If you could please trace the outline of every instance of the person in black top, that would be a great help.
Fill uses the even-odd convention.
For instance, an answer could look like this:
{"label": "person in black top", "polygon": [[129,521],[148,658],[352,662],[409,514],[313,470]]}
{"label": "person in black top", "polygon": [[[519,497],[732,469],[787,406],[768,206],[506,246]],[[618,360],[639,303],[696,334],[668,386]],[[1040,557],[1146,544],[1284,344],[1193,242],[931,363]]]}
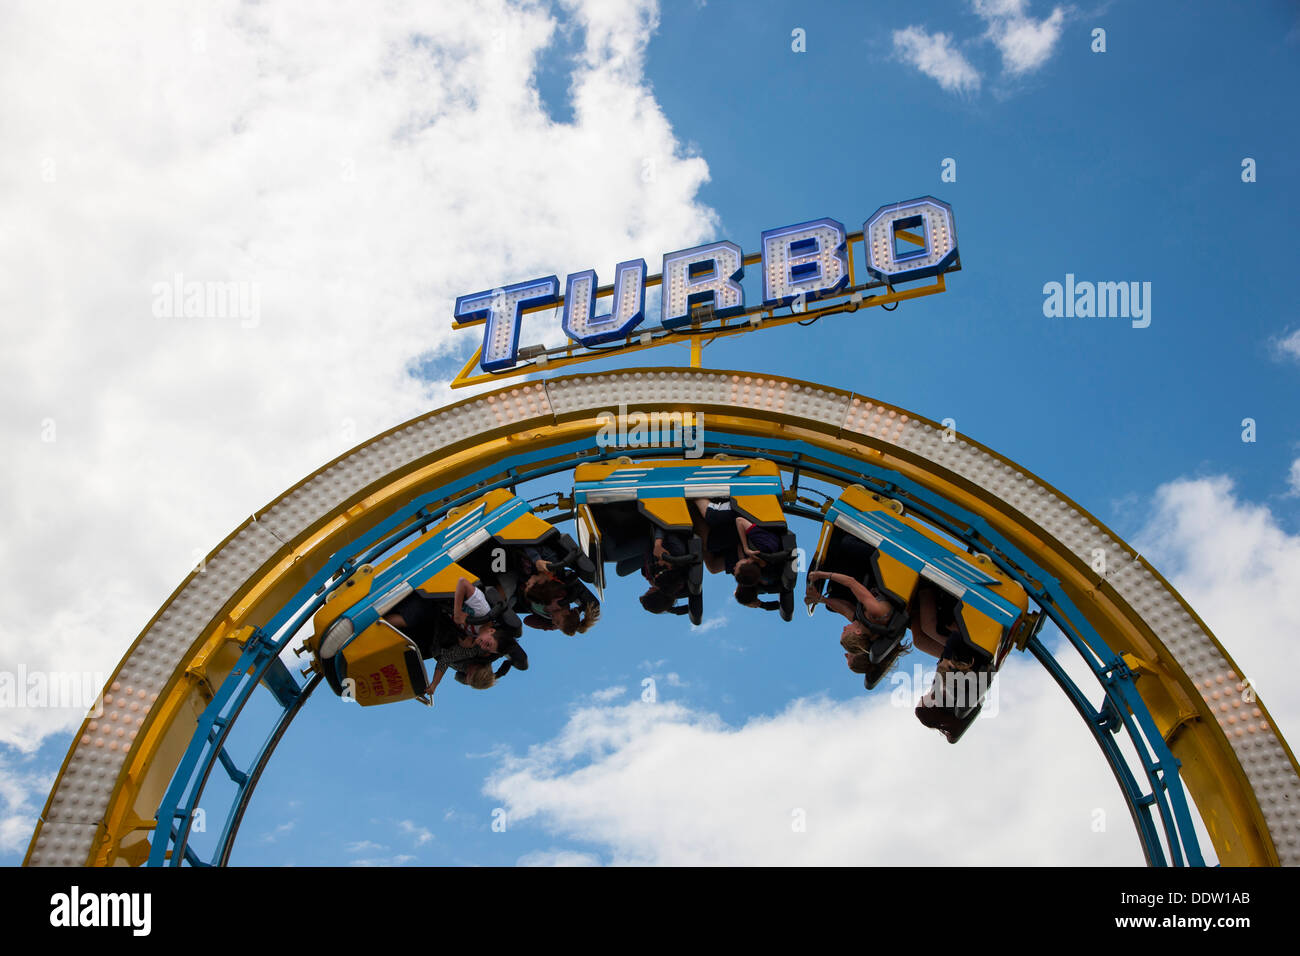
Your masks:
{"label": "person in black top", "polygon": [[467,636],[453,621],[443,605],[437,600],[412,593],[399,602],[383,619],[407,635],[417,646],[425,659],[433,658],[439,650],[457,645]]}
{"label": "person in black top", "polygon": [[665,558],[686,556],[689,549],[683,534],[656,528],[654,538],[647,546],[643,556],[642,574],[650,586],[640,599],[643,609],[658,614],[671,610],[677,599],[686,591],[689,568],[672,564]]}
{"label": "person in black top", "polygon": [[522,546],[514,551],[515,562],[521,578],[525,582],[538,575],[568,579],[574,575],[573,571],[562,566],[567,554],[557,545],[544,541],[535,544]]}
{"label": "person in black top", "polygon": [[[432,695],[449,666],[455,670],[457,681],[485,690],[513,667],[522,670],[529,669],[527,655],[515,639],[489,625],[479,625],[472,635],[457,625],[447,611],[444,602],[413,593],[400,601],[383,619],[404,633],[415,643],[423,658],[436,660],[435,674],[427,692]],[[507,658],[493,674],[491,664],[503,657]]]}
{"label": "person in black top", "polygon": [[704,543],[706,568],[713,573],[723,571],[734,576],[738,584],[736,599],[747,606],[767,606],[756,602],[759,584],[772,584],[780,568],[767,562],[763,555],[778,553],[781,548],[780,538],[774,530],[755,524],[739,513],[730,497],[715,499],[693,499],[702,523],[701,533]]}
{"label": "person in black top", "polygon": [[737,520],[739,516],[733,506],[730,498],[700,499],[693,502],[699,514],[698,531],[703,542],[706,568],[713,574],[725,569],[730,573],[737,558],[740,541]]}
{"label": "person in black top", "polygon": [[771,585],[780,571],[779,565],[770,561],[767,556],[779,552],[781,548],[780,538],[774,530],[754,524],[742,516],[737,516],[738,537],[737,556],[729,569],[738,583],[738,591],[751,588],[756,591],[760,585]]}
{"label": "person in black top", "polygon": [[[458,680],[478,689],[488,689],[496,681],[489,665],[485,667],[484,650],[460,630],[434,600],[412,593],[384,616],[384,620],[408,636],[416,645],[424,659],[435,661],[434,675],[425,692],[432,698],[448,668],[455,669]],[[484,641],[495,647],[495,637],[489,633],[484,636]]]}
{"label": "person in black top", "polygon": [[737,602],[744,606],[766,610],[780,610],[780,600],[761,600],[758,587],[739,584],[733,594]]}

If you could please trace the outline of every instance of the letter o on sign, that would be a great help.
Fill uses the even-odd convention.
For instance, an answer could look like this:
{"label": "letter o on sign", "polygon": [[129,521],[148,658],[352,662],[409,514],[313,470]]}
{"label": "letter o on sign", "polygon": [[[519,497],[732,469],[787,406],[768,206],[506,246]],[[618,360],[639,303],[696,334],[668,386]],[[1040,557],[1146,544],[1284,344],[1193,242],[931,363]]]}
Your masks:
{"label": "letter o on sign", "polygon": [[958,260],[957,240],[951,206],[929,196],[914,200],[880,207],[864,224],[863,233],[865,238],[868,271],[874,278],[891,284],[937,275],[946,271]]}

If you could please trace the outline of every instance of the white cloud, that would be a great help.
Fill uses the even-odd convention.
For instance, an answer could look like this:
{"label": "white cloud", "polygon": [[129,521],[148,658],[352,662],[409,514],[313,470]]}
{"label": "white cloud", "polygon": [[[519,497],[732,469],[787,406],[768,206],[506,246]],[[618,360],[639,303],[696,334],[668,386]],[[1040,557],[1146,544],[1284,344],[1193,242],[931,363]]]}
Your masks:
{"label": "white cloud", "polygon": [[[1065,8],[1057,6],[1046,18],[1037,19],[1029,15],[1026,0],[971,0],[972,9],[987,24],[981,39],[990,42],[1001,53],[1003,75],[1018,77],[1039,69],[1055,52],[1066,18]],[[982,74],[956,46],[952,35],[940,32],[930,33],[921,27],[913,25],[893,32],[893,46],[895,54],[938,82],[946,91],[971,94],[981,88]]]}
{"label": "white cloud", "polygon": [[1290,358],[1300,360],[1300,327],[1294,331],[1290,332],[1276,342],[1276,349],[1281,356]]}
{"label": "white cloud", "polygon": [[296,821],[288,821],[276,826],[273,830],[263,834],[261,838],[262,842],[267,843],[272,843],[277,842],[280,837],[286,835],[294,829]]}
{"label": "white cloud", "polygon": [[355,867],[388,867],[403,866],[412,862],[417,858],[408,854],[398,854],[393,856],[358,859],[349,861],[348,865]]}
{"label": "white cloud", "polygon": [[1288,477],[1289,491],[1287,495],[1291,497],[1300,496],[1300,459],[1296,459],[1291,465]]}
{"label": "white cloud", "polygon": [[972,0],[972,7],[977,14],[987,19],[1000,18],[1018,18],[1025,17],[1026,0]]}
{"label": "white cloud", "polygon": [[0,853],[24,853],[31,839],[41,806],[53,781],[53,773],[38,773],[24,768],[22,756],[16,759],[0,751]]}
{"label": "white cloud", "polygon": [[593,855],[569,850],[553,850],[535,851],[519,858],[517,865],[523,867],[581,867],[600,866],[600,859]]}
{"label": "white cloud", "polygon": [[422,846],[432,841],[434,837],[433,833],[425,827],[420,826],[409,820],[403,820],[398,822],[398,826],[402,833],[415,838],[415,844],[417,847]]}
{"label": "white cloud", "polygon": [[616,685],[593,692],[590,696],[591,700],[600,703],[607,703],[625,694],[627,689],[625,685]]}
{"label": "white cloud", "polygon": [[[1076,713],[1037,664],[1022,658],[1004,667],[998,716],[979,719],[957,747],[918,724],[909,708],[891,706],[889,691],[847,702],[799,699],[775,716],[754,718],[740,728],[727,725],[717,715],[671,702],[579,709],[555,739],[509,759],[486,782],[485,791],[508,807],[512,821],[534,820],[551,834],[605,847],[614,864],[810,864],[1141,863],[1133,827],[1109,771]],[[1092,829],[1098,813],[1104,814],[1105,832]]]}
{"label": "white cloud", "polygon": [[[534,75],[558,28],[546,7],[520,0],[454,0],[340,7],[323,17],[306,1],[258,5],[218,0],[197,13],[188,5],[56,5],[34,2],[9,4],[0,45],[0,83],[23,94],[0,99],[0,124],[9,145],[0,155],[0,255],[8,266],[0,294],[6,345],[0,353],[0,441],[7,463],[0,476],[0,573],[10,586],[0,636],[0,668],[109,673],[156,609],[202,556],[248,515],[346,447],[450,398],[444,383],[408,375],[412,363],[428,358],[444,380],[477,335],[449,329],[453,296],[508,281],[593,267],[606,276],[617,261],[701,242],[716,233],[716,217],[695,198],[708,173],[703,159],[685,155],[641,73],[648,30],[658,19],[653,1],[565,2],[563,10],[586,43],[569,68],[573,121],[556,123],[540,101]],[[155,318],[154,287],[178,274],[190,280],[256,283],[259,320]],[[0,716],[0,741],[26,750],[78,721],[65,713],[8,710]]]}
{"label": "white cloud", "polygon": [[691,631],[698,633],[705,633],[725,627],[729,621],[726,615],[721,615],[702,621],[700,625],[691,625]]}
{"label": "white cloud", "polygon": [[367,840],[361,840],[347,843],[344,848],[346,853],[351,854],[388,850],[387,846],[383,845]]}
{"label": "white cloud", "polygon": [[894,31],[892,36],[894,51],[903,60],[937,81],[945,90],[963,93],[979,90],[981,78],[979,73],[959,50],[952,45],[951,34],[939,33],[930,34],[918,26],[909,26],[903,29]]}
{"label": "white cloud", "polygon": [[1038,69],[1050,58],[1060,37],[1065,19],[1065,9],[1058,6],[1046,18],[1039,20],[1027,15],[1025,0],[972,0],[973,10],[989,24],[985,37],[992,41],[1001,54],[1004,72],[1015,77]]}
{"label": "white cloud", "polygon": [[[1149,521],[1132,542],[1173,585],[1208,626],[1257,690],[1260,698],[1287,739],[1300,740],[1300,696],[1283,664],[1294,659],[1293,645],[1300,626],[1300,535],[1288,533],[1268,507],[1239,499],[1229,478],[1219,477],[1178,480],[1159,487]],[[1290,474],[1293,486],[1299,471],[1294,462]]]}

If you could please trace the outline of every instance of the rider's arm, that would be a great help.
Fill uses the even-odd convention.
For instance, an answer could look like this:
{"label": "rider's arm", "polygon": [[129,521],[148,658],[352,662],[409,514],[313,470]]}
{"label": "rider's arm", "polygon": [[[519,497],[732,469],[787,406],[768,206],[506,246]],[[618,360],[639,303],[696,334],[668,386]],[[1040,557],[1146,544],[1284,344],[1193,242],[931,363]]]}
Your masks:
{"label": "rider's arm", "polygon": [[459,626],[463,627],[464,609],[464,601],[473,594],[474,588],[472,584],[468,579],[461,577],[458,581],[454,595],[453,610],[453,618]]}
{"label": "rider's arm", "polygon": [[849,588],[855,598],[867,611],[872,617],[885,617],[891,614],[893,609],[889,603],[878,598],[860,582],[847,575],[831,572],[826,575],[829,580]]}
{"label": "rider's arm", "polygon": [[751,548],[748,540],[747,531],[753,527],[753,523],[741,516],[737,516],[736,521],[740,545],[740,551],[742,556],[753,557],[758,557],[758,552]]}
{"label": "rider's arm", "polygon": [[847,583],[859,604],[863,606],[870,616],[878,618],[888,618],[892,615],[893,605],[877,597],[860,582],[848,578]]}
{"label": "rider's arm", "polygon": [[431,697],[442,679],[447,669],[445,664],[440,663],[436,666],[433,679],[426,691]]}

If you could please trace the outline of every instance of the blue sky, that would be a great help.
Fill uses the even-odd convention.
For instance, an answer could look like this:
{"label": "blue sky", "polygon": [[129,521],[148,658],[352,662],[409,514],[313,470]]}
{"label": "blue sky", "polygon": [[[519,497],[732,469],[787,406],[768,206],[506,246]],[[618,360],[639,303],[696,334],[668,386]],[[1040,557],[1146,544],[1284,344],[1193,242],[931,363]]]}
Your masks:
{"label": "blue sky", "polygon": [[[1299,454],[1300,318],[1290,277],[1300,185],[1293,91],[1300,88],[1300,30],[1294,5],[966,3],[860,4],[662,2],[649,42],[633,27],[653,19],[641,2],[617,25],[582,4],[539,8],[556,26],[533,46],[541,122],[608,139],[630,164],[663,148],[662,137],[574,107],[569,85],[583,69],[615,71],[658,105],[674,139],[662,175],[684,177],[670,217],[657,197],[644,227],[591,225],[591,242],[556,251],[527,232],[504,252],[423,264],[412,280],[438,305],[418,318],[441,336],[400,407],[413,414],[447,399],[436,373],[476,345],[477,331],[445,335],[450,296],[545,274],[594,268],[605,282],[617,260],[661,255],[711,238],[728,239],[755,253],[762,230],[829,215],[855,232],[879,205],[929,193],[953,205],[963,265],[942,295],[728,340],[705,351],[706,365],[773,372],[856,390],[956,427],[1046,479],[1152,555],[1250,674],[1291,653],[1278,633],[1297,618],[1293,599],[1248,589],[1214,557],[1233,547],[1253,556],[1255,579],[1286,583],[1298,566]],[[601,625],[578,639],[538,632],[527,639],[532,666],[486,694],[444,685],[431,712],[413,704],[360,710],[321,691],[289,730],[247,813],[233,864],[612,862],[1141,862],[1136,841],[1109,774],[1079,721],[1032,660],[1011,660],[1000,677],[1000,711],[953,749],[847,672],[826,618],[791,622],[735,606],[718,580],[709,583],[704,629],[643,614],[632,581],[613,585]],[[362,404],[310,423],[311,434],[330,431],[341,414],[354,422],[353,440],[277,460],[276,480],[238,479],[204,518],[202,540],[167,542],[174,553],[215,544],[235,521],[339,450],[394,422]],[[1070,273],[1080,280],[1151,282],[1151,326],[1138,330],[1123,318],[1045,318],[1043,286]],[[0,745],[5,769],[31,793],[6,798],[15,833],[70,743],[69,729]],[[319,312],[320,339],[361,335],[360,359],[399,367],[422,356],[414,335],[388,347],[329,309]],[[180,578],[181,561],[161,564],[123,607],[151,612]],[[1260,692],[1285,730],[1300,732],[1296,691],[1279,681]],[[493,185],[505,206],[532,210],[527,163]],[[589,39],[597,21],[618,43],[644,44],[644,58],[596,57]],[[574,178],[607,176],[576,149],[546,159]],[[150,616],[121,614],[121,633],[97,651],[109,664]],[[207,451],[240,443],[250,421],[216,419]],[[792,847],[787,806],[810,808],[809,847]],[[961,802],[942,785],[947,773],[974,774],[976,795]],[[685,348],[648,353],[648,364],[685,364]],[[1102,835],[1087,826],[1097,807],[1115,821]],[[708,180],[690,186],[690,158],[707,163]],[[7,842],[0,862],[18,863],[26,842]],[[911,807],[905,839],[885,831]],[[937,56],[909,60],[909,36]],[[1242,442],[1242,419],[1257,421],[1258,441]],[[110,488],[134,481],[125,467],[105,478]],[[195,474],[204,475],[203,448],[187,449]],[[1242,182],[1243,158],[1257,162],[1257,182]],[[1094,27],[1106,30],[1106,52],[1091,52]],[[944,159],[956,160],[956,182],[939,180]],[[509,811],[505,832],[492,831],[494,809]],[[792,51],[792,30],[805,30],[806,52]],[[644,681],[653,680],[656,702],[642,703]],[[308,391],[306,373],[280,387]]]}

